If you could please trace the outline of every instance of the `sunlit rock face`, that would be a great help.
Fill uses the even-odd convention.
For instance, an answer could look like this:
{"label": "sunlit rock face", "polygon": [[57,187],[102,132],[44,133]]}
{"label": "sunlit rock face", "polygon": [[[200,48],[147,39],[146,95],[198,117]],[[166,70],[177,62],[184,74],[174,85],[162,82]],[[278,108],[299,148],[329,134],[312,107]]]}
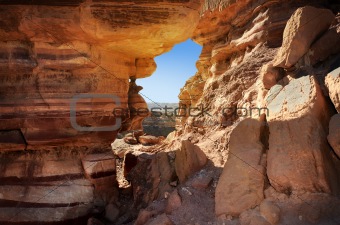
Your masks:
{"label": "sunlit rock face", "polygon": [[[129,77],[139,78],[150,76],[156,68],[153,58],[158,55],[170,50],[174,45],[190,37],[199,19],[200,0],[174,1],[124,1],[118,0],[104,1],[66,0],[42,1],[19,1],[1,1],[0,6],[1,17],[0,30],[0,121],[0,130],[18,130],[20,135],[20,143],[13,148],[0,147],[1,150],[48,149],[57,149],[70,147],[103,148],[109,145],[115,138],[117,131],[114,126],[120,122],[111,114],[115,107],[128,108]],[[77,115],[73,122],[83,128],[113,126],[112,130],[105,132],[98,130],[88,132],[75,129],[70,120],[72,110]],[[1,143],[13,142],[17,137],[0,139]],[[89,96],[77,96],[85,93],[96,94]],[[73,100],[76,106],[69,108]],[[112,96],[117,96],[119,103]]]}

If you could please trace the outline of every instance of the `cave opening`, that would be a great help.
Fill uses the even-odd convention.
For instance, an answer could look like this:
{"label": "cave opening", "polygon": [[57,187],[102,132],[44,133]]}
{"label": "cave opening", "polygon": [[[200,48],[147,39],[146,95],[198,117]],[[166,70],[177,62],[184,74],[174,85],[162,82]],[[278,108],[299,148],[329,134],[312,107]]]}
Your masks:
{"label": "cave opening", "polygon": [[143,87],[142,94],[146,102],[151,113],[150,117],[146,118],[143,123],[144,132],[153,135],[162,136],[166,136],[175,129],[175,120],[174,111],[178,106],[178,97],[180,90],[185,84],[187,80],[197,72],[196,63],[202,50],[202,46],[189,39],[178,44],[170,51],[155,58],[155,61],[157,65],[157,69],[150,77],[139,79],[137,79],[137,84]]}

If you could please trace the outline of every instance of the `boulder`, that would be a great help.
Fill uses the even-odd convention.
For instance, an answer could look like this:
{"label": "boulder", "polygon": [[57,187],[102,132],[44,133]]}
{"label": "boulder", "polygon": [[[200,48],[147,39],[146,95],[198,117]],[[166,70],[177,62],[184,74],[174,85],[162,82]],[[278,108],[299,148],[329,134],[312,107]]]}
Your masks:
{"label": "boulder", "polygon": [[144,136],[140,136],[138,139],[139,142],[143,145],[154,145],[159,143],[160,141],[161,140],[157,137],[150,135],[142,135]]}
{"label": "boulder", "polygon": [[173,225],[173,223],[166,214],[162,214],[160,215],[146,223],[146,225]]}
{"label": "boulder", "polygon": [[184,140],[181,144],[181,149],[176,151],[175,165],[176,173],[181,183],[185,182],[189,176],[203,168],[204,166],[207,162],[207,158],[205,154],[198,146],[193,144],[188,140]]}
{"label": "boulder", "polygon": [[127,175],[127,179],[131,181],[132,189],[133,187],[134,205],[137,207],[144,207],[156,199],[160,196],[164,196],[164,193],[172,190],[172,189],[169,183],[175,178],[175,171],[173,166],[170,162],[167,152],[161,152],[152,155],[142,154],[138,156],[136,165],[132,169]]}
{"label": "boulder", "polygon": [[89,219],[87,223],[87,225],[104,225],[104,223],[103,223],[99,220],[95,218],[94,219],[93,217]]}
{"label": "boulder", "polygon": [[336,114],[331,118],[329,126],[329,133],[327,138],[329,143],[339,158],[340,156],[340,114]]}
{"label": "boulder", "polygon": [[218,182],[215,195],[215,212],[217,216],[225,214],[233,216],[237,216],[244,211],[254,207],[259,204],[264,198],[263,194],[265,179],[265,166],[261,164],[263,160],[264,146],[261,142],[261,130],[263,127],[263,122],[254,119],[248,118],[239,123],[230,135],[229,150],[229,156]]}
{"label": "boulder", "polygon": [[329,95],[331,100],[335,107],[338,113],[340,113],[340,67],[338,67],[338,68],[329,73],[326,77],[325,82],[326,85],[329,91]]}
{"label": "boulder", "polygon": [[260,212],[263,217],[272,225],[278,224],[278,223],[280,219],[280,208],[274,203],[268,200],[264,200],[260,205]]}
{"label": "boulder", "polygon": [[194,177],[191,183],[191,186],[196,189],[200,190],[204,190],[204,189],[208,188],[208,187],[212,182],[213,178],[212,176],[208,174],[204,174],[204,175]]}
{"label": "boulder", "polygon": [[180,195],[179,196],[178,192],[176,188],[170,195],[168,199],[167,205],[165,211],[167,214],[171,214],[174,210],[178,209],[182,204],[182,201]]}
{"label": "boulder", "polygon": [[277,82],[283,78],[284,72],[282,68],[276,67],[272,67],[274,66],[270,63],[265,65],[261,68],[261,70],[260,74],[264,87],[267,89],[269,89],[276,84],[277,84]]}
{"label": "boulder", "polygon": [[312,45],[304,57],[305,64],[314,65],[319,62],[324,60],[328,57],[333,54],[339,53],[340,51],[340,33],[337,33],[336,29],[335,28],[331,29],[330,29],[324,34],[314,43]]}
{"label": "boulder", "polygon": [[131,136],[126,136],[128,137],[124,137],[124,142],[128,144],[133,145],[137,144],[138,142],[136,138]]}
{"label": "boulder", "polygon": [[116,221],[119,215],[119,210],[116,205],[111,203],[112,204],[108,204],[105,209],[105,218],[111,222],[112,222]]}
{"label": "boulder", "polygon": [[273,65],[276,67],[289,68],[295,65],[300,58],[308,51],[311,45],[315,40],[319,36],[325,32],[330,26],[335,17],[335,15],[328,9],[323,9],[317,8],[310,6],[307,6],[297,9],[288,21],[284,30],[283,39],[282,45],[274,59]]}
{"label": "boulder", "polygon": [[267,105],[269,112],[268,120],[270,133],[269,140],[269,148],[267,160],[267,172],[271,185],[277,190],[281,192],[289,193],[293,190],[316,192],[336,192],[338,176],[335,171],[333,156],[326,139],[328,123],[331,114],[329,106],[319,86],[314,77],[310,76],[304,76],[297,79],[291,79],[288,84],[284,86],[278,85],[273,86],[268,94]]}
{"label": "boulder", "polygon": [[154,217],[159,213],[158,210],[153,210],[141,209],[139,213],[137,218],[134,224],[135,225],[143,225],[147,223],[150,219]]}

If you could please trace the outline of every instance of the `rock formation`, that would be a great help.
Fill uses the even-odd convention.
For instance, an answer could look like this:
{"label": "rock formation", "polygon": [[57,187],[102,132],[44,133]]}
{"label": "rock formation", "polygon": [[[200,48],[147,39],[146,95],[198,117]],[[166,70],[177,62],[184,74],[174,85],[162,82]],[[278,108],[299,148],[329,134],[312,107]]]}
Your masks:
{"label": "rock formation", "polygon": [[[143,1],[113,0],[66,0],[41,1],[1,0],[0,5],[0,181],[0,224],[85,224],[90,216],[89,225],[108,221],[119,224],[160,224],[239,224],[243,225],[280,224],[339,224],[340,165],[339,154],[339,127],[340,7],[338,1],[302,0],[275,1],[265,0],[147,0]],[[135,114],[133,109],[147,106],[134,80],[152,75],[156,68],[154,57],[168,51],[176,44],[189,38],[204,47],[196,64],[197,72],[186,83],[179,93],[180,113],[185,113],[189,107],[203,107],[208,113],[193,117],[186,115],[177,120],[176,131],[163,142],[154,146],[138,146],[138,140],[146,145],[157,140],[143,135],[141,124],[146,115]],[[115,156],[110,150],[110,143],[116,139],[118,131],[135,130],[124,139],[137,145],[127,145],[123,139],[113,144]],[[127,113],[116,114],[115,108]]]}

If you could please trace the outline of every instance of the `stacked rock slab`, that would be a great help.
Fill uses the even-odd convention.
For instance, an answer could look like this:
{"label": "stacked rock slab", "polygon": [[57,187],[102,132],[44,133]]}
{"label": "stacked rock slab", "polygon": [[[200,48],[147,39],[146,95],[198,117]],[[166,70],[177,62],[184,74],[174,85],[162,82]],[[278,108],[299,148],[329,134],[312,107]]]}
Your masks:
{"label": "stacked rock slab", "polygon": [[291,80],[286,86],[276,85],[268,92],[267,104],[270,114],[268,118],[270,132],[267,171],[272,186],[276,189],[288,193],[293,190],[301,190],[313,192],[327,192],[329,193],[337,191],[337,177],[332,159],[332,153],[326,142],[326,129],[330,117],[329,106],[326,101],[319,86],[313,77],[309,76],[305,76],[300,78]]}
{"label": "stacked rock slab", "polygon": [[0,189],[0,224],[40,224],[44,223],[63,224],[73,224],[75,223],[84,224],[91,212],[93,205],[93,186],[84,176],[83,169],[79,158],[70,156],[62,158],[53,154],[48,155],[26,154],[5,154],[1,156]]}
{"label": "stacked rock slab", "polygon": [[[294,72],[292,74],[271,88],[267,96],[267,104],[270,114],[268,118],[270,132],[267,171],[268,176],[272,186],[277,190],[288,193],[292,191],[302,191],[335,193],[339,192],[338,176],[334,163],[337,161],[326,140],[328,129],[328,123],[333,112],[320,87],[317,80],[313,76],[301,73],[296,75]],[[283,43],[274,60],[274,65],[282,68],[299,67],[297,63],[308,51],[311,45],[317,38],[325,33],[334,19],[333,13],[327,9],[320,9],[308,6],[297,9],[288,22],[284,30]],[[322,16],[322,20],[316,20],[317,16]],[[319,59],[316,55],[312,61],[316,61]],[[325,56],[320,55],[320,59]]]}

